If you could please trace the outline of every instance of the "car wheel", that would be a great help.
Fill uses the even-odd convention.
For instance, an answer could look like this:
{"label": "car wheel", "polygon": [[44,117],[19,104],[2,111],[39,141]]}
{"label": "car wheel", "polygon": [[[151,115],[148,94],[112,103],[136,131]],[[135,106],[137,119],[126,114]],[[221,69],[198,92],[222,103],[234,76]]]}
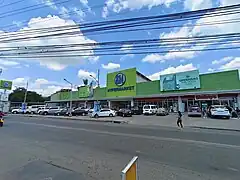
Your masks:
{"label": "car wheel", "polygon": [[17,114],[16,110],[15,112],[14,110],[13,114]]}
{"label": "car wheel", "polygon": [[46,115],[49,113],[45,112],[42,114]]}
{"label": "car wheel", "polygon": [[125,114],[123,112],[122,117],[125,117]]}
{"label": "car wheel", "polygon": [[109,117],[113,117],[113,114],[109,114]]}
{"label": "car wheel", "polygon": [[94,118],[98,118],[99,117],[97,113],[96,115],[95,113]]}
{"label": "car wheel", "polygon": [[60,116],[60,113],[57,113],[57,116]]}
{"label": "car wheel", "polygon": [[82,116],[85,116],[87,114],[83,113],[82,112]]}

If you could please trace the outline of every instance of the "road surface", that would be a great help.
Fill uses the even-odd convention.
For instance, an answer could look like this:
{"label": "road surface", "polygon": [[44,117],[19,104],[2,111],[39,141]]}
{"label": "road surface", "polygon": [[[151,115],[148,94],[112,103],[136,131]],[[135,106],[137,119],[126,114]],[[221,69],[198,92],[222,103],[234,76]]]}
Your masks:
{"label": "road surface", "polygon": [[6,118],[5,126],[0,129],[0,135],[1,139],[0,148],[0,179],[9,180],[50,180],[54,179],[61,180],[65,179],[72,180],[115,180],[120,179],[120,172],[130,159],[135,155],[139,155],[139,172],[140,180],[203,180],[207,179],[216,180],[239,179],[240,175],[240,162],[239,158],[240,150],[240,133],[236,132],[189,129],[180,130],[173,128],[119,124],[84,122],[57,119],[10,116]]}

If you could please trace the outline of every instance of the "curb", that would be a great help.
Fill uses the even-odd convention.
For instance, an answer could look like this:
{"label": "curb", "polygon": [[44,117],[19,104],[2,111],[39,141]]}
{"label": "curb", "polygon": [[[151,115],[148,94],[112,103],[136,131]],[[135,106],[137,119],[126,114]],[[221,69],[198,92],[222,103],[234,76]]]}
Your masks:
{"label": "curb", "polygon": [[195,126],[190,126],[188,127],[194,128],[203,129],[216,130],[229,131],[240,132],[240,130],[236,129],[220,128],[207,127]]}
{"label": "curb", "polygon": [[[64,120],[70,120],[79,121],[94,122],[112,123],[121,124],[125,124],[129,122],[127,121],[114,120],[98,119],[81,119],[72,117],[68,117],[54,116],[43,116],[27,115],[21,115],[21,117],[25,117],[40,118],[42,117],[47,118],[59,119]],[[20,114],[16,115],[19,116],[19,115]]]}

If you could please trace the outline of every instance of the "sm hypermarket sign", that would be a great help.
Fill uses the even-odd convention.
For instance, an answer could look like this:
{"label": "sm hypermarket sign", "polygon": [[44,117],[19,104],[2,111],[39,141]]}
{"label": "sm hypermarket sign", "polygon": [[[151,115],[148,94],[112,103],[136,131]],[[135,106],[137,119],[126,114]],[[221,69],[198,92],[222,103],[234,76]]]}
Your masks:
{"label": "sm hypermarket sign", "polygon": [[106,93],[107,97],[112,97],[131,96],[136,96],[136,68],[130,68],[132,69],[128,69],[116,72],[110,73],[107,74],[107,91]]}
{"label": "sm hypermarket sign", "polygon": [[194,70],[192,71],[182,72],[173,74],[161,75],[160,78],[160,90],[163,91],[183,90],[186,89],[196,89],[200,88],[200,81],[199,72],[198,70]]}
{"label": "sm hypermarket sign", "polygon": [[12,88],[12,81],[2,80],[0,80],[0,89],[9,90],[13,89]]}

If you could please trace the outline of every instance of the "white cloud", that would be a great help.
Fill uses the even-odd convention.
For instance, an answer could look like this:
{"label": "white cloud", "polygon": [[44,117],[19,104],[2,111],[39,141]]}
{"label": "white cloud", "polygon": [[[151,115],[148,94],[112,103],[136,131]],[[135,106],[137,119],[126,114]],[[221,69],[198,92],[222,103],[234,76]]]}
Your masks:
{"label": "white cloud", "polygon": [[63,6],[62,6],[59,11],[61,15],[62,16],[66,18],[69,18],[70,17],[68,13],[69,13],[69,10]]}
{"label": "white cloud", "polygon": [[120,59],[120,61],[123,61],[129,58],[132,58],[136,55],[132,54],[125,54],[127,55],[123,55]]}
{"label": "white cloud", "polygon": [[93,75],[91,76],[96,77],[96,73],[92,72],[89,72],[85,70],[80,69],[78,72],[78,77],[82,79],[86,78],[89,79],[91,78],[90,75]]}
{"label": "white cloud", "polygon": [[146,56],[142,59],[142,62],[146,62],[153,63],[160,62],[162,63],[166,61],[166,60],[170,60],[180,58],[190,59],[194,57],[195,56],[197,52],[193,51],[185,51],[185,52],[183,51],[188,49],[181,49],[183,50],[179,50],[179,52],[176,50],[172,50],[168,52],[168,53],[164,55],[158,54],[150,54]]}
{"label": "white cloud", "polygon": [[214,72],[215,70],[216,69],[210,68],[209,67],[208,72]]}
{"label": "white cloud", "polygon": [[133,46],[132,44],[124,44],[123,46],[122,44],[121,50],[125,52],[130,52]]}
{"label": "white cloud", "polygon": [[80,0],[81,3],[86,6],[88,5],[88,0]]}
{"label": "white cloud", "polygon": [[120,64],[113,63],[109,63],[105,65],[103,64],[102,63],[102,68],[109,70],[117,69],[120,68]]}
{"label": "white cloud", "polygon": [[235,58],[233,57],[225,57],[219,60],[216,60],[212,61],[212,64],[215,65],[223,63],[231,60]]}
{"label": "white cloud", "polygon": [[171,66],[159,72],[153,74],[147,77],[153,80],[155,80],[159,79],[160,75],[167,74],[182,72],[189,71],[197,69],[195,66],[194,67],[192,63],[190,64],[182,65],[176,66],[178,67],[173,67]]}
{"label": "white cloud", "polygon": [[42,78],[33,79],[26,77],[20,77],[13,80],[13,89],[15,89],[15,87],[22,87],[26,88],[27,83],[28,81],[28,90],[30,91],[34,91],[44,96],[48,96],[54,93],[59,90],[64,88],[68,88],[66,84],[62,83],[59,83],[54,81],[50,81],[46,79]]}
{"label": "white cloud", "polygon": [[[47,38],[39,38],[32,40],[25,41],[23,40],[18,42],[4,43],[0,43],[0,47],[6,47],[11,46],[11,47],[37,46],[55,45],[60,44],[58,45],[67,44],[92,43],[96,43],[97,42],[86,37],[81,33],[80,29],[73,30],[67,30],[63,32],[75,32],[79,34],[71,37],[57,38],[53,39]],[[87,56],[75,57],[63,57],[67,54],[63,52],[61,53],[56,53],[61,57],[41,58],[27,58],[23,61],[28,61],[37,62],[41,65],[46,67],[50,69],[58,71],[63,69],[70,65],[75,65],[80,64],[86,62],[91,57],[90,61],[93,57],[87,55],[92,55],[93,51],[91,48],[95,47],[89,47],[91,50],[87,50],[80,53]],[[17,32],[21,32],[23,30],[43,28],[50,27],[62,26],[71,25],[76,25],[75,21],[69,20],[64,20],[57,16],[52,16],[50,15],[45,18],[37,17],[39,18],[32,18],[28,23],[27,27],[25,27]],[[22,49],[17,51],[13,51],[14,53],[23,52],[28,52],[28,49]],[[4,33],[2,34],[8,36],[8,40],[10,40],[13,33]],[[66,50],[72,49],[76,50],[82,47],[69,47],[64,49]],[[52,33],[40,33],[43,35],[47,35]],[[71,53],[72,55],[78,53]],[[40,34],[36,33],[36,36]],[[15,61],[21,59],[15,59]],[[23,56],[28,56],[27,54]]]}
{"label": "white cloud", "polygon": [[131,10],[140,9],[144,7],[148,7],[150,9],[155,6],[166,5],[164,6],[168,7],[174,2],[178,0],[106,0],[105,4],[107,5],[103,8],[102,15],[103,17],[107,17],[109,10],[113,12],[118,13],[122,11],[122,10],[129,9]]}
{"label": "white cloud", "polygon": [[73,11],[77,14],[81,21],[83,21],[83,19],[86,15],[85,12],[80,9],[79,9],[75,7],[71,10]]}
{"label": "white cloud", "polygon": [[14,61],[12,61],[5,59],[0,59],[0,65],[9,66],[14,66],[19,65],[19,63]]}
{"label": "white cloud", "polygon": [[57,7],[54,2],[53,0],[38,0],[39,2],[44,4],[56,10],[57,8]]}
{"label": "white cloud", "polygon": [[191,28],[187,26],[187,24],[185,25],[179,29],[177,29],[177,28],[169,33],[161,33],[160,36],[160,40],[164,38],[164,39],[173,38],[183,37],[187,37],[191,36]]}
{"label": "white cloud", "polygon": [[212,7],[212,0],[185,0],[184,4],[184,8],[188,10],[194,11],[196,10],[210,8]]}
{"label": "white cloud", "polygon": [[220,69],[223,70],[238,69],[240,68],[240,57],[237,57],[235,58],[229,62],[221,66]]}

